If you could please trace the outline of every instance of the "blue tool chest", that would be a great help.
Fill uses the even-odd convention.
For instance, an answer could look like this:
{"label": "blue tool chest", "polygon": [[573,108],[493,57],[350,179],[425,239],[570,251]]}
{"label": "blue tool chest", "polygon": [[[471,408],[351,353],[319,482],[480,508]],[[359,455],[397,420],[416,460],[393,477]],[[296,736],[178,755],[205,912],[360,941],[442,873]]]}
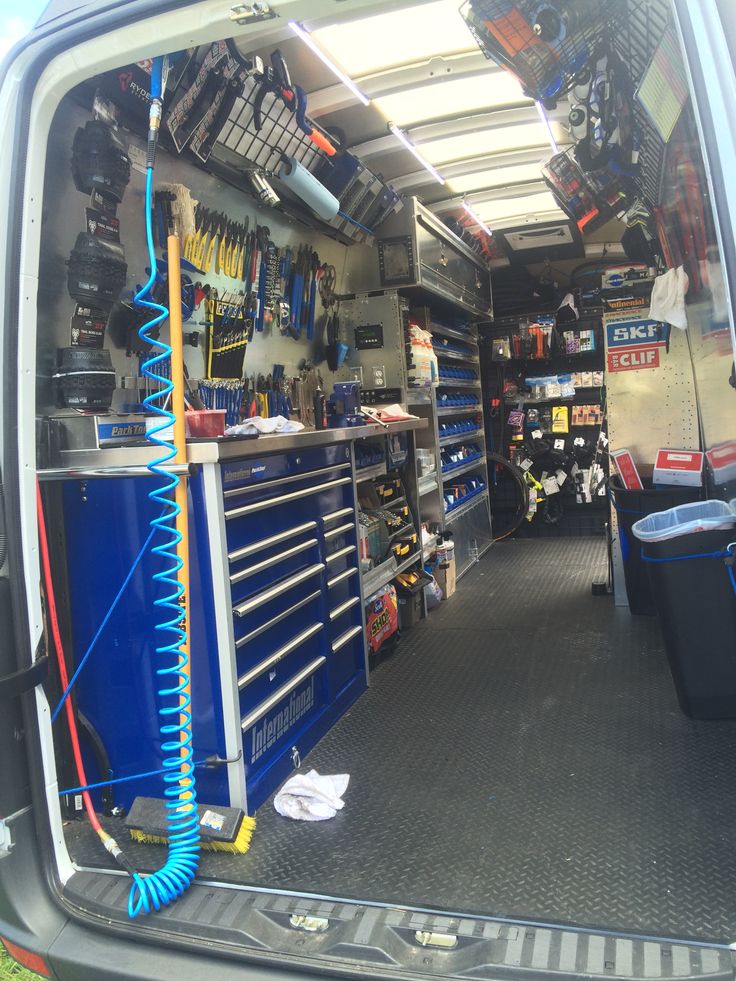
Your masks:
{"label": "blue tool chest", "polygon": [[[196,770],[201,801],[234,804],[255,811],[366,687],[366,667],[351,445],[339,444],[204,465],[190,481],[190,600],[188,613],[191,641],[194,746],[196,761],[212,755],[232,762]],[[115,776],[128,776],[161,767],[155,697],[154,613],[150,580],[157,559],[149,554],[142,561],[79,680],[79,703],[107,746]],[[65,535],[76,544],[68,559],[72,647],[77,662],[146,539],[152,509],[148,476],[87,481],[69,480],[63,486]],[[115,801],[126,808],[138,794],[161,796],[160,777],[151,777],[116,786]]]}

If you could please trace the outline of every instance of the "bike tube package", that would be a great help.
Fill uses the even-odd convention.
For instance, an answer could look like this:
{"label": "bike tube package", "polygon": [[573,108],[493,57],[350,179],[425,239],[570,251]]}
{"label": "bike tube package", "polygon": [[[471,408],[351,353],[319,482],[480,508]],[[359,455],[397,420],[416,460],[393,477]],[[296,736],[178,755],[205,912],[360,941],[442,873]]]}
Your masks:
{"label": "bike tube package", "polygon": [[657,611],[650,583],[648,566],[641,558],[641,543],[633,536],[632,525],[645,516],[700,499],[702,490],[698,487],[673,487],[654,488],[650,479],[643,479],[644,490],[628,490],[624,488],[618,476],[614,474],[610,481],[612,503],[617,515],[619,538],[622,554],[626,592],[630,613],[637,615],[655,616]]}
{"label": "bike tube package", "polygon": [[655,542],[640,543],[642,558],[650,573],[653,598],[660,621],[667,656],[680,706],[685,714],[696,719],[736,719],[736,593],[727,562],[726,549],[736,536],[732,528],[687,534]]}

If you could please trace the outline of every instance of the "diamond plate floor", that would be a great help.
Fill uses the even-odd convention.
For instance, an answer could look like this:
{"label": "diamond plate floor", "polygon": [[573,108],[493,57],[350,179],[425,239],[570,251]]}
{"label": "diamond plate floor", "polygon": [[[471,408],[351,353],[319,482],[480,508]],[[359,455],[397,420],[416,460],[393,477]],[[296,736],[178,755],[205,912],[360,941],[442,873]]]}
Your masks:
{"label": "diamond plate floor", "polygon": [[[656,623],[614,608],[612,598],[591,596],[590,582],[605,571],[604,543],[599,539],[516,541],[497,545],[461,582],[457,594],[401,640],[396,652],[373,670],[371,688],[304,761],[305,767],[352,774],[344,811],[330,822],[302,825],[277,816],[270,803],[261,809],[251,851],[244,857],[204,855],[200,872],[207,878],[449,910],[501,915],[721,942],[736,940],[736,789],[733,782],[736,753],[736,723],[689,721],[678,709]],[[72,852],[80,862],[94,864],[99,851],[80,824],[71,829]],[[155,866],[164,854],[158,847],[131,848],[132,860]]]}

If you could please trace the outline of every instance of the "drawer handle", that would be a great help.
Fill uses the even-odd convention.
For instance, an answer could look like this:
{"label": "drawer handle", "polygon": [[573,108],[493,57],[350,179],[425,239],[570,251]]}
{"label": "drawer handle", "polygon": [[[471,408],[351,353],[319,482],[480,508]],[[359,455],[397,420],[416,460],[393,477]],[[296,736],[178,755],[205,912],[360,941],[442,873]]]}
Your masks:
{"label": "drawer handle", "polygon": [[360,602],[360,597],[352,597],[337,607],[332,609],[329,614],[331,621],[336,619]]}
{"label": "drawer handle", "polygon": [[259,664],[238,678],[238,687],[241,691],[250,683],[277,664],[285,657],[303,643],[320,632],[324,628],[324,623],[318,622],[301,632]]}
{"label": "drawer handle", "polygon": [[346,556],[357,550],[355,545],[349,545],[327,556],[326,560],[328,564],[336,561],[341,558]]}
{"label": "drawer handle", "polygon": [[244,733],[262,717],[267,714],[270,709],[280,701],[302,682],[316,672],[326,661],[326,657],[321,656],[309,664],[293,678],[275,692],[252,712],[241,719],[241,728]]}
{"label": "drawer handle", "polygon": [[283,495],[246,505],[225,512],[225,519],[228,520],[258,511],[276,506],[351,483],[352,477],[344,477],[334,480],[325,482],[321,484],[291,492]]}
{"label": "drawer handle", "polygon": [[269,620],[257,628],[237,640],[235,644],[236,649],[243,647],[256,638],[321,596],[321,590],[316,590],[306,597]]}
{"label": "drawer handle", "polygon": [[252,554],[280,543],[298,535],[316,529],[317,525],[315,521],[309,521],[268,538],[263,539],[228,553],[228,559],[230,563],[236,562]]}
{"label": "drawer handle", "polygon": [[312,477],[320,477],[326,474],[346,469],[350,464],[346,462],[338,465],[335,465],[299,474],[291,475],[263,482],[244,485],[239,487],[227,489],[223,493],[223,498],[228,498],[255,491],[283,485]]}
{"label": "drawer handle", "polygon": [[355,528],[354,522],[348,522],[324,533],[324,539],[330,539],[352,530]]}
{"label": "drawer handle", "polygon": [[336,653],[352,639],[359,634],[362,633],[363,628],[360,624],[351,628],[341,635],[332,645],[332,652]]}
{"label": "drawer handle", "polygon": [[323,524],[331,523],[333,521],[338,520],[349,515],[352,516],[353,512],[353,507],[346,507],[323,516],[322,518]]}
{"label": "drawer handle", "polygon": [[318,545],[318,540],[313,538],[308,540],[282,552],[275,556],[264,560],[234,574],[230,575],[230,584],[234,585],[244,580],[269,568],[271,568],[290,558]]}
{"label": "drawer handle", "polygon": [[328,588],[332,588],[341,582],[357,574],[357,570],[355,567],[351,567],[328,581],[327,584]]}
{"label": "drawer handle", "polygon": [[233,608],[233,612],[241,617],[265,604],[303,582],[321,573],[326,567],[321,563],[311,566],[265,591]]}

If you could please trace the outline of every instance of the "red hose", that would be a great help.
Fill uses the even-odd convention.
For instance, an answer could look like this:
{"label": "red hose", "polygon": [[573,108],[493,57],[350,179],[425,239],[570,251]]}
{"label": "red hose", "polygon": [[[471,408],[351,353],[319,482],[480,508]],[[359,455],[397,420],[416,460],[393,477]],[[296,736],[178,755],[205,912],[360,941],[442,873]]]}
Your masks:
{"label": "red hose", "polygon": [[[66,690],[69,680],[58,621],[55,597],[52,580],[46,527],[40,485],[37,479],[36,486],[40,553],[46,597],[48,614],[56,655],[62,689]],[[87,782],[81,752],[76,722],[70,698],[65,700],[65,708],[79,786],[85,786]],[[88,791],[82,791],[82,796],[89,819],[95,831],[99,834],[105,834],[97,817]]]}

